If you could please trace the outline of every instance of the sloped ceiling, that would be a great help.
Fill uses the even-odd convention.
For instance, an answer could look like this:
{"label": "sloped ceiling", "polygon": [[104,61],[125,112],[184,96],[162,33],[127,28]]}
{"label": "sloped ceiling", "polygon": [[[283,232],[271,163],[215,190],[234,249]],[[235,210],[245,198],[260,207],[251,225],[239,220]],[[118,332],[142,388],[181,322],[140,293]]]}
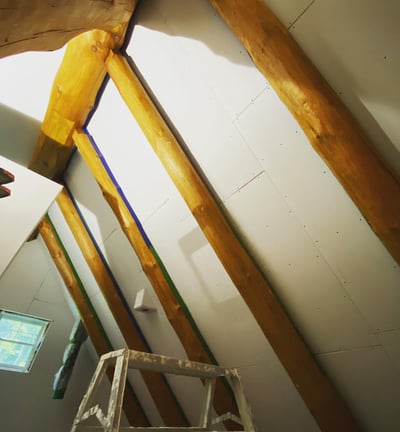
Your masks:
{"label": "sloped ceiling", "polygon": [[[170,0],[155,0],[142,3],[127,52],[209,182],[222,208],[271,284],[314,355],[333,382],[365,431],[397,431],[400,420],[398,408],[400,376],[399,268],[324,163],[310,147],[306,137],[240,45],[206,2]],[[310,431],[319,429],[196,222],[111,82],[108,83],[88,128],[211,349],[220,364],[239,367],[259,430]],[[370,1],[353,0],[344,4],[322,1],[268,2],[362,123],[378,149],[394,171],[398,170],[400,131],[394,119],[398,110],[396,78],[399,69],[397,19],[399,8],[393,4],[385,11]],[[153,352],[181,358],[186,355],[132,249],[79,153],[75,153],[65,175],[65,182],[131,309],[137,292],[145,287],[157,307],[157,312],[146,314],[131,310]],[[57,205],[49,213],[115,348],[125,347],[125,341]],[[178,379],[168,380],[190,422],[195,420],[200,390]],[[130,380],[152,424],[162,424],[161,417],[140,376],[132,373]]]}

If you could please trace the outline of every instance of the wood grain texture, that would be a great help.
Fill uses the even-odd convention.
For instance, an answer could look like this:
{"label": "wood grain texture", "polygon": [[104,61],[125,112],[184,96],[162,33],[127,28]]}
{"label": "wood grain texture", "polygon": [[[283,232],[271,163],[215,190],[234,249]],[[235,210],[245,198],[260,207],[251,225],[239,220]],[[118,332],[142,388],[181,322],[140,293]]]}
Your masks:
{"label": "wood grain texture", "polygon": [[[146,243],[136,223],[116,187],[112,181],[89,138],[84,132],[77,130],[73,135],[74,141],[79,151],[100,187],[105,198],[118,220],[122,229],[132,246],[141,264],[143,270],[153,287],[165,312],[167,317],[183,346],[190,360],[211,364],[212,360],[192,326],[172,291],[166,278],[155,258]],[[236,406],[230,393],[219,379],[215,389],[214,408],[221,415],[229,411],[233,413],[237,412]],[[226,425],[230,430],[239,430],[241,426],[233,422]]]}
{"label": "wood grain texture", "polygon": [[231,279],[239,291],[315,419],[323,431],[354,431],[358,430],[347,408],[328,379],[319,367],[259,269],[241,244],[207,188],[129,65],[125,58],[112,52],[107,60],[107,68],[111,78],[142,130],[190,209]]}
{"label": "wood grain texture", "polygon": [[262,0],[210,0],[210,2],[245,47],[256,65],[266,78],[298,122],[314,148],[330,168],[387,249],[398,263],[400,263],[400,184],[373,151],[373,145],[351,113],[304,53],[287,30]]}
{"label": "wood grain texture", "polygon": [[76,127],[81,127],[85,122],[95,103],[96,97],[106,75],[105,61],[111,49],[121,47],[126,30],[127,22],[123,22],[115,27],[111,32],[100,30],[93,30],[80,35],[69,42],[63,59],[54,81],[46,114],[41,127],[41,132],[30,163],[29,168],[49,178],[58,179],[65,168],[73,149],[72,133]]}
{"label": "wood grain texture", "polygon": [[137,0],[123,0],[115,1],[105,0],[101,1],[85,0],[54,0],[50,1],[36,0],[16,0],[10,1],[0,0],[0,58],[25,51],[48,51],[58,49],[71,39],[81,33],[94,29],[98,29],[112,32],[114,28],[122,22],[128,21],[136,6]]}
{"label": "wood grain texture", "polygon": [[[77,308],[81,319],[99,357],[113,350],[113,348],[104,336],[103,332],[95,318],[81,290],[80,285],[68,260],[59,242],[49,221],[45,217],[39,225],[38,230],[46,246],[73,301]],[[127,385],[125,389],[124,402],[124,412],[130,424],[133,425],[148,426],[149,422],[130,385]],[[108,368],[107,373],[112,381],[113,374],[112,370]]]}
{"label": "wood grain texture", "polygon": [[[68,194],[64,189],[57,198],[57,202],[86,261],[123,336],[129,349],[148,352],[148,347],[131,318],[127,309],[122,302],[115,285],[79,215],[72,201]],[[142,371],[141,373],[151,395],[166,425],[173,426],[187,426],[187,422],[182,411],[177,402],[169,386],[160,374],[147,371]]]}

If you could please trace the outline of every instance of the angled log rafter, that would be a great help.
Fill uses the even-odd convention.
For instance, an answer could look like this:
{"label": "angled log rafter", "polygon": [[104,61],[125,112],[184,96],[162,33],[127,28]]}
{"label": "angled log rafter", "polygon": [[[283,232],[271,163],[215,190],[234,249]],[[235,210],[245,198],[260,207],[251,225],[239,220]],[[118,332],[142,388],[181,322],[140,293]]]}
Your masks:
{"label": "angled log rafter", "polygon": [[210,0],[210,2],[245,47],[256,65],[267,79],[303,129],[313,147],[328,165],[394,259],[400,264],[400,184],[374,153],[372,144],[350,112],[301,49],[287,30],[262,0]]}
{"label": "angled log rafter", "polygon": [[[164,274],[142,235],[139,228],[93,146],[88,136],[82,131],[77,130],[73,135],[74,142],[100,187],[104,196],[120,223],[121,227],[136,253],[138,257],[144,272],[151,283],[166,313],[167,317],[181,342],[190,360],[206,363],[214,363],[209,354],[172,291]],[[232,396],[220,379],[216,384],[214,402],[215,409],[221,415],[229,412],[236,413],[236,408]],[[228,430],[236,430],[241,427],[233,422],[229,422]]]}
{"label": "angled log rafter", "polygon": [[[67,222],[76,241],[80,248],[87,263],[122,334],[127,344],[128,348],[140,351],[149,352],[149,347],[133,322],[127,308],[122,302],[115,284],[99,253],[90,236],[67,191],[64,189],[57,198],[57,203]],[[148,371],[142,371],[142,376],[157,407],[166,425],[175,426],[187,426],[187,421],[176,399],[167,383],[160,374],[156,374]]]}
{"label": "angled log rafter", "polygon": [[319,367],[260,271],[238,240],[215,201],[142,85],[123,56],[111,52],[107,60],[107,69],[110,76],[128,107],[187,204],[230,277],[248,306],[318,424],[325,431],[354,431],[358,430],[350,413],[328,379]]}
{"label": "angled log rafter", "polygon": [[[65,252],[49,220],[45,217],[39,225],[39,232],[59,272],[72,299],[78,310],[83,323],[97,353],[99,357],[113,350],[113,348],[100,324],[97,320],[82,290],[78,279],[68,257]],[[124,411],[130,424],[141,426],[149,426],[148,420],[131,387],[127,381],[124,398]],[[113,378],[113,371],[108,368],[107,373],[111,383]]]}

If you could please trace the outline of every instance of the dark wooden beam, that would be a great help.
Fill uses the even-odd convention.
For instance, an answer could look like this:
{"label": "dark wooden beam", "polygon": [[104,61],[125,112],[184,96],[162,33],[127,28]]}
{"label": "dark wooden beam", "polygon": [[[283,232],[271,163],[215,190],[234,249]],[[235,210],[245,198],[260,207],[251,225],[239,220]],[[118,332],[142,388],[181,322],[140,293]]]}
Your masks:
{"label": "dark wooden beam", "polygon": [[107,62],[107,70],[122,97],[193,214],[231,279],[239,291],[315,419],[323,431],[356,431],[357,429],[352,417],[344,403],[326,376],[321,370],[257,266],[243,247],[210,193],[142,85],[123,56],[111,52]]}
{"label": "dark wooden beam", "polygon": [[[95,313],[82,290],[81,284],[77,277],[68,257],[55,232],[49,220],[45,217],[39,225],[38,230],[46,246],[73,301],[76,306],[86,330],[99,357],[114,350],[106,335],[101,325],[96,318]],[[133,391],[131,386],[127,385],[125,389],[124,400],[124,412],[130,424],[140,426],[149,426],[148,420]],[[107,373],[112,382],[113,372],[109,369]]]}
{"label": "dark wooden beam", "polygon": [[[149,348],[133,321],[131,316],[126,306],[122,302],[116,286],[104,262],[90,236],[78,212],[67,191],[64,189],[59,195],[57,199],[57,203],[67,222],[76,241],[79,246],[86,261],[121,332],[127,344],[127,348],[145,352],[149,352]],[[187,421],[175,397],[167,383],[160,374],[154,373],[147,371],[142,371],[141,373],[151,395],[166,425],[173,426],[187,426]]]}
{"label": "dark wooden beam", "polygon": [[255,64],[264,75],[301,126],[314,148],[330,168],[392,256],[400,264],[400,184],[373,151],[373,145],[351,113],[304,53],[287,30],[280,22],[263,0],[210,0],[210,2],[248,51]]}
{"label": "dark wooden beam", "polygon": [[[117,218],[123,231],[131,244],[141,264],[143,270],[153,287],[162,305],[167,317],[183,346],[190,360],[206,363],[213,363],[210,353],[204,345],[198,333],[189,319],[172,291],[168,281],[154,256],[145,241],[136,223],[119,192],[114,184],[89,138],[83,131],[78,130],[73,134],[74,142],[101,189],[104,197]],[[221,380],[217,380],[214,399],[214,406],[217,412],[222,415],[227,412],[235,413],[237,409],[231,394]],[[226,425],[229,430],[240,430],[240,426],[233,422]]]}

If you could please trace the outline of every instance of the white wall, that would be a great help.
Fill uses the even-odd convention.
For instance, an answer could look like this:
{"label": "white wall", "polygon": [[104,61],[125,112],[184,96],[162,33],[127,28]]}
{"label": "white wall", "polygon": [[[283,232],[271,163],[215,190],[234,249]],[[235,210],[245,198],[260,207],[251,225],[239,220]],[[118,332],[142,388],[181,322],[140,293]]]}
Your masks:
{"label": "white wall", "polygon": [[79,404],[94,370],[95,364],[84,344],[81,349],[71,378],[63,400],[55,400],[51,398],[54,375],[62,364],[63,352],[68,343],[71,330],[75,320],[65,298],[62,284],[44,244],[40,238],[24,245],[0,279],[0,296],[2,308],[45,318],[52,321],[46,337],[30,372],[26,374],[0,370],[0,386],[2,390],[0,396],[1,413],[0,418],[0,430],[6,431],[69,432]]}

